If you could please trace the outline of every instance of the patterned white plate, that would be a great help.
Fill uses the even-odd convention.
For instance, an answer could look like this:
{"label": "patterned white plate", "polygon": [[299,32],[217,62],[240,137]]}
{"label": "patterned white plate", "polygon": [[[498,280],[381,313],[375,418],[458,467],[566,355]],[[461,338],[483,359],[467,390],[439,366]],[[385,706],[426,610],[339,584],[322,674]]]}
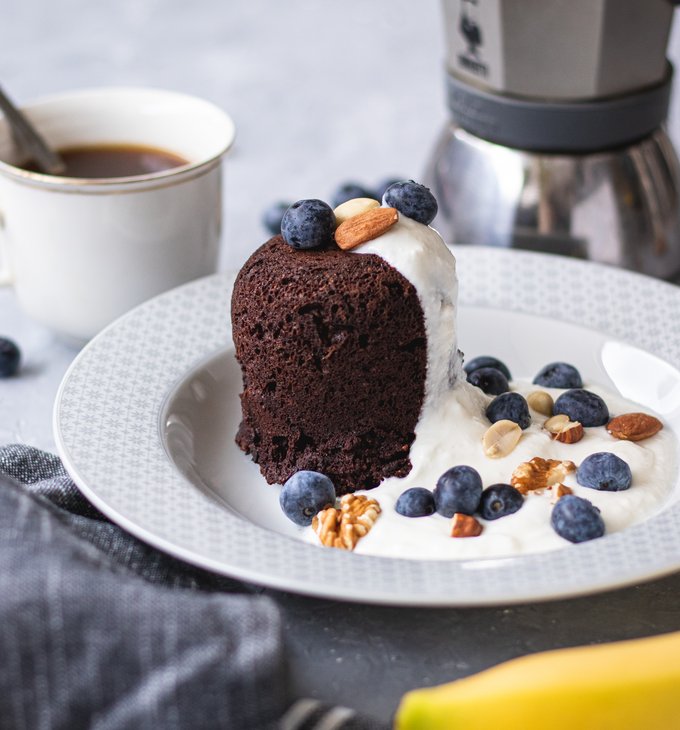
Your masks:
{"label": "patterned white plate", "polygon": [[[277,488],[265,485],[256,467],[232,444],[239,413],[239,371],[233,360],[228,322],[231,281],[226,275],[215,275],[159,296],[127,314],[94,339],[76,359],[60,387],[55,406],[55,436],[63,462],[82,491],[110,518],[147,543],[204,568],[284,590],[362,602],[410,605],[478,605],[519,602],[575,595],[633,583],[680,569],[680,484],[657,516],[626,530],[556,551],[510,558],[451,561],[425,561],[371,557],[318,547],[299,541],[277,510]],[[460,344],[471,354],[492,353],[508,361],[517,376],[531,376],[545,362],[562,358],[577,364],[587,380],[605,385],[661,413],[668,427],[680,431],[680,288],[621,270],[558,257],[496,249],[462,248],[456,250],[461,287]]]}

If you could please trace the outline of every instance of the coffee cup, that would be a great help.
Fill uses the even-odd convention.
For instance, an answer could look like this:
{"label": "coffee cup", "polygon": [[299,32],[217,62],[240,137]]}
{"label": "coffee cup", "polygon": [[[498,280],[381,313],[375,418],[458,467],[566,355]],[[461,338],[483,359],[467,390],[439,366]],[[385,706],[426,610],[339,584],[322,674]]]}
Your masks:
{"label": "coffee cup", "polygon": [[54,95],[23,106],[22,110],[53,149],[95,148],[99,145],[128,145],[162,151],[178,159],[176,166],[145,174],[93,178],[42,174],[22,167],[26,162],[14,141],[6,118],[0,118],[0,283],[13,286],[20,305],[28,315],[70,341],[84,342],[126,311],[150,297],[188,281],[214,272],[217,268],[221,225],[221,162],[234,140],[234,124],[227,114],[209,102],[179,93],[137,88],[103,88]]}

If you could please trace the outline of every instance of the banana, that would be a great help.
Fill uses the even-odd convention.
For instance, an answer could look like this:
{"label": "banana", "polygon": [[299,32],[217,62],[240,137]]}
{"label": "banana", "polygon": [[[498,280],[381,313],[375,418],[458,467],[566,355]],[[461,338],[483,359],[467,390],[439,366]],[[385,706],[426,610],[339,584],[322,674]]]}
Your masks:
{"label": "banana", "polygon": [[470,677],[437,687],[414,690],[403,697],[396,716],[396,730],[680,730],[680,632],[655,637],[534,654],[509,661]]}

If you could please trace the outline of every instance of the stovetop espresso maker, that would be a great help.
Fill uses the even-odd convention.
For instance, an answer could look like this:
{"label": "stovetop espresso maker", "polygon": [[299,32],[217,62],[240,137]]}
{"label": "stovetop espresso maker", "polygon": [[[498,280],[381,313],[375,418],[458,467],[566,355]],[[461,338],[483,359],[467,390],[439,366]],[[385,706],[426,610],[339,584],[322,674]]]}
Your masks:
{"label": "stovetop espresso maker", "polygon": [[680,164],[663,125],[667,115],[673,71],[665,56],[674,7],[670,0],[442,0],[447,38],[447,89],[451,118],[432,153],[425,178],[439,201],[440,211],[434,224],[450,242],[540,250],[615,264],[667,279],[680,275]]}

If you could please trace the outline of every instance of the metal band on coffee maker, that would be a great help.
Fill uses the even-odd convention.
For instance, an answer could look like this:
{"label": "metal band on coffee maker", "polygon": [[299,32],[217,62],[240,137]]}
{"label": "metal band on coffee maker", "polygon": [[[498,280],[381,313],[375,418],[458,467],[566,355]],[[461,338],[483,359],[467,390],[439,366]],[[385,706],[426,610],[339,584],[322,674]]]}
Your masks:
{"label": "metal band on coffee maker", "polygon": [[626,145],[647,136],[664,122],[668,111],[673,73],[672,65],[668,63],[666,76],[660,84],[624,95],[583,102],[553,102],[506,95],[496,95],[470,85],[449,72],[447,76],[448,99],[449,107],[455,121],[466,130],[479,137],[505,146],[540,152],[591,152]]}

